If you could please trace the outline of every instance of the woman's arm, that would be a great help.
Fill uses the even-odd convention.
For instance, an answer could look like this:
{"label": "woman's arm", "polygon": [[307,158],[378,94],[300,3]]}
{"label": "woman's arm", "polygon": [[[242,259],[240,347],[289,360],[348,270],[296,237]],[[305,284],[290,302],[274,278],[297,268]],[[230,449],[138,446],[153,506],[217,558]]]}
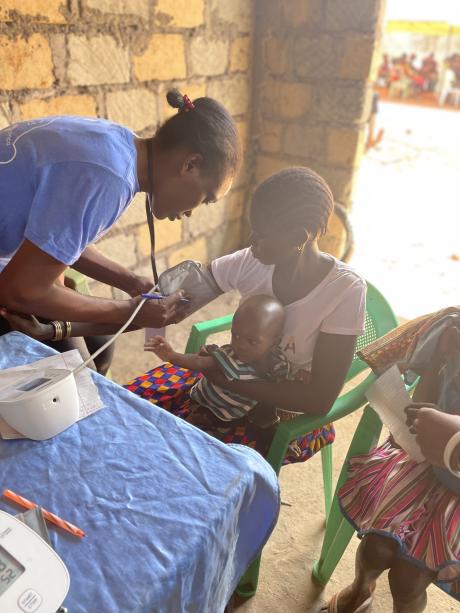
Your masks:
{"label": "woman's arm", "polygon": [[139,276],[126,268],[108,258],[99,252],[94,246],[90,245],[85,250],[77,261],[71,267],[93,279],[114,287],[121,289],[133,297],[150,291],[153,285],[153,281],[146,277]]}
{"label": "woman's arm", "polygon": [[[53,339],[55,332],[54,326],[50,323],[44,323],[39,321],[33,316],[14,313],[0,307],[0,316],[7,320],[12,330],[18,331],[38,340],[43,341],[49,341]],[[97,324],[78,322],[70,322],[70,333],[67,337],[79,337],[115,334],[120,329],[120,324]],[[132,324],[124,331],[127,332],[140,329],[138,326]]]}
{"label": "woman's arm", "polygon": [[262,404],[300,412],[310,415],[322,415],[328,412],[339,394],[353,358],[357,336],[320,333],[316,345],[314,352],[310,382],[306,384],[300,381],[266,382],[251,382],[229,381],[222,375],[213,373],[207,374],[209,379],[229,390],[258,401]]}
{"label": "woman's arm", "polygon": [[[138,298],[120,301],[86,296],[64,287],[56,285],[56,281],[65,270],[66,266],[37,247],[28,240],[24,240],[20,248],[0,274],[0,304],[11,311],[22,313],[30,313],[50,319],[100,323],[122,324],[127,320],[138,303]],[[174,319],[180,296],[176,295],[161,301],[147,301],[134,322],[140,326],[161,327]]]}

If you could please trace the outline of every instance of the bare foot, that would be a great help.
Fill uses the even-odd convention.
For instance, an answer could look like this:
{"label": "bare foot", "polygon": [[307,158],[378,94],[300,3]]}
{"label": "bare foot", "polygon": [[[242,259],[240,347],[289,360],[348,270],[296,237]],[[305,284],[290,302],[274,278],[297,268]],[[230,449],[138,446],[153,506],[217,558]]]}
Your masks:
{"label": "bare foot", "polygon": [[329,602],[322,606],[319,613],[351,613],[364,612],[370,606],[372,595],[375,589],[375,584],[373,584],[366,590],[362,590],[358,591],[353,585],[348,586],[332,597]]}

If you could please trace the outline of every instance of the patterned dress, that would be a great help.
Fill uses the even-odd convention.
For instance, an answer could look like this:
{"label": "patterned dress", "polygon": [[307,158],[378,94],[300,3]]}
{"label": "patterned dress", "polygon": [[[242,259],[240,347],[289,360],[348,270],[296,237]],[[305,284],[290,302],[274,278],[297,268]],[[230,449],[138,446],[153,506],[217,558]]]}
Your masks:
{"label": "patterned dress", "polygon": [[419,566],[437,572],[436,585],[460,601],[460,496],[448,489],[434,477],[431,465],[426,462],[417,464],[403,450],[395,448],[388,441],[365,455],[357,456],[351,459],[348,479],[338,493],[342,511],[358,532],[359,538],[369,533],[377,533],[396,540],[400,547],[401,555]]}

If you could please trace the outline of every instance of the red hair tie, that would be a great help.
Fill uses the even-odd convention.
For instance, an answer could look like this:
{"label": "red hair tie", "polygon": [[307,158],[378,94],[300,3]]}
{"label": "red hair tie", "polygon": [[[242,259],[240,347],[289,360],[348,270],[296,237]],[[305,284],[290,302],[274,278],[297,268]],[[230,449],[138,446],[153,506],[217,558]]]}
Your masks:
{"label": "red hair tie", "polygon": [[183,95],[184,109],[185,111],[192,110],[196,107],[195,106],[194,104],[186,94]]}

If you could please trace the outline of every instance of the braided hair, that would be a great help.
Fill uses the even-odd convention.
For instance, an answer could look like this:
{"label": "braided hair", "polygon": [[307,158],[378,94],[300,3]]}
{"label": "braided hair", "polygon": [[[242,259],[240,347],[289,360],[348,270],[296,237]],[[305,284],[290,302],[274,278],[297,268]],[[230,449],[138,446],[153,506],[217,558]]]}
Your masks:
{"label": "braided hair", "polygon": [[203,159],[203,170],[214,173],[220,178],[224,178],[227,174],[234,174],[239,166],[241,155],[240,142],[234,121],[226,109],[217,101],[208,97],[201,97],[191,102],[188,97],[181,94],[176,88],[167,92],[166,98],[170,106],[178,109],[178,113],[170,118],[161,125],[154,136],[162,149],[170,149],[183,146],[201,155]]}
{"label": "braided hair", "polygon": [[306,231],[310,238],[317,238],[325,234],[329,220],[334,208],[334,202],[332,192],[324,179],[311,169],[304,167],[291,167],[274,174],[265,180],[256,188],[252,200],[250,216],[251,220],[262,219],[266,225],[282,228],[300,228]]}

